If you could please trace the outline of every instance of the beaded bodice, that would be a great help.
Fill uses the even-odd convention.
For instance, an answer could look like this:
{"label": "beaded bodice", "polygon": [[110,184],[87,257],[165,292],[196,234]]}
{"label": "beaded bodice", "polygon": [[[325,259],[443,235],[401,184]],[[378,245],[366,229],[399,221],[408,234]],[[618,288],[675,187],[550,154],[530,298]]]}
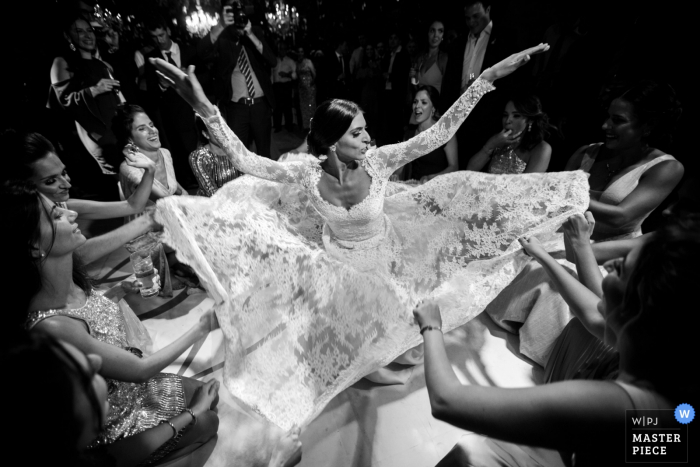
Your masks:
{"label": "beaded bodice", "polygon": [[97,340],[122,348],[128,347],[124,318],[122,313],[117,304],[99,294],[93,292],[88,296],[84,305],[76,309],[52,309],[44,311],[34,311],[29,313],[25,325],[28,330],[45,319],[55,316],[66,316],[80,320],[86,323],[89,333]]}
{"label": "beaded bodice", "polygon": [[516,152],[516,145],[508,145],[495,150],[488,168],[488,172],[494,174],[519,174],[524,172],[528,164],[520,158]]}

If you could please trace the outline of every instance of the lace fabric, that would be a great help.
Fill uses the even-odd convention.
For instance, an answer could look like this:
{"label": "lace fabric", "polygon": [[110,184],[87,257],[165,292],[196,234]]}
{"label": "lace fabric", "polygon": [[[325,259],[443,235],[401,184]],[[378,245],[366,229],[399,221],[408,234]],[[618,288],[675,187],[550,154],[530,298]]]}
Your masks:
{"label": "lace fabric", "polygon": [[396,168],[446,143],[491,84],[479,79],[432,128],[405,142],[370,151],[361,165],[373,179],[368,197],[348,210],[322,200],[317,186],[322,170],[313,155],[294,155],[279,163],[250,154],[217,115],[205,122],[240,171],[265,179],[243,176],[222,187],[212,198],[172,197],[158,201],[157,219],[165,226],[166,242],[173,246],[181,259],[195,268],[214,300],[219,321],[226,338],[225,384],[234,395],[283,429],[308,423],[344,388],[422,342],[411,313],[418,300],[433,296],[441,305],[444,327],[448,331],[474,317],[513,279],[527,261],[517,241],[520,236],[538,234],[549,237],[570,214],[584,211],[588,203],[587,179],[582,172],[504,176],[467,172],[451,173],[416,187],[387,181]]}

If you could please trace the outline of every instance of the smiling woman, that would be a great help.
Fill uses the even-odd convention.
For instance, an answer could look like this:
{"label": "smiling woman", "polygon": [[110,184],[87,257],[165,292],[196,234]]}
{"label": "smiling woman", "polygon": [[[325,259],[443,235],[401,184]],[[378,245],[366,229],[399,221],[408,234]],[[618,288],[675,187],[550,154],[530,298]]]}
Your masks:
{"label": "smiling woman", "polygon": [[[158,199],[174,195],[188,195],[187,191],[180,185],[175,177],[175,172],[172,159],[169,151],[161,146],[158,130],[143,108],[136,105],[124,105],[116,114],[113,124],[119,147],[123,148],[124,160],[119,169],[119,178],[122,192],[124,197],[128,198],[138,191],[142,185],[147,179],[148,171],[141,167],[135,166],[129,162],[133,158],[144,157],[154,165],[154,180],[147,206],[153,206]],[[129,220],[138,216],[134,214]]]}

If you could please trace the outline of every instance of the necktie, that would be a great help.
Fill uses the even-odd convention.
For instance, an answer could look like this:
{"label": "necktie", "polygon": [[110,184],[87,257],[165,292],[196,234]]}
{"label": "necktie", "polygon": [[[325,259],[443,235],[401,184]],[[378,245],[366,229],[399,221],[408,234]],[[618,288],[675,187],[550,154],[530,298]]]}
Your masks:
{"label": "necktie", "polygon": [[172,64],[174,66],[179,68],[177,64],[175,62],[172,57],[172,52],[165,52],[167,59],[168,63]]}
{"label": "necktie", "polygon": [[250,99],[255,97],[255,90],[252,78],[252,74],[250,68],[247,57],[243,48],[241,48],[239,55],[238,61],[238,65],[242,74],[244,75],[247,88]]}

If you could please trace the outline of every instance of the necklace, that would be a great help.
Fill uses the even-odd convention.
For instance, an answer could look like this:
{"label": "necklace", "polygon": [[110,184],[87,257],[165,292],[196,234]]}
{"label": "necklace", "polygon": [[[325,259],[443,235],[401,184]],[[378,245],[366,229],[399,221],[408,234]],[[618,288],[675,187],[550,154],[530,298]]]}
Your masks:
{"label": "necklace", "polygon": [[609,161],[606,161],[607,176],[606,185],[612,179],[617,172],[619,172],[620,168],[618,167],[614,169],[611,169]]}

